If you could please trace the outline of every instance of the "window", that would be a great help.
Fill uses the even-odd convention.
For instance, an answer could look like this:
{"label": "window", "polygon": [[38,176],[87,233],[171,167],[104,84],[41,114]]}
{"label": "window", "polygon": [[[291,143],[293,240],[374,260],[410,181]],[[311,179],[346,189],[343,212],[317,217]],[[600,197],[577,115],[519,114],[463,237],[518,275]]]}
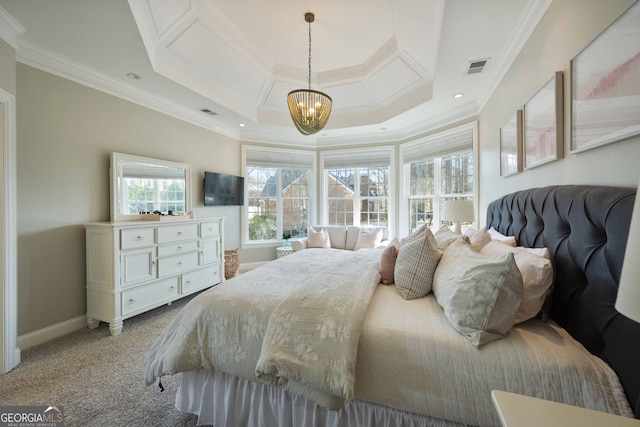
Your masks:
{"label": "window", "polygon": [[314,153],[295,150],[269,149],[254,147],[244,147],[243,152],[245,175],[245,196],[246,202],[244,207],[245,227],[245,243],[262,243],[279,242],[284,238],[306,236],[311,214],[311,195],[313,191],[313,175]]}
{"label": "window", "polygon": [[401,153],[404,165],[404,193],[406,201],[401,212],[404,218],[400,228],[410,232],[425,224],[430,227],[437,228],[444,223],[441,217],[442,208],[445,200],[474,200],[475,188],[475,163],[473,147],[476,133],[476,124],[462,126],[445,133],[439,134],[426,139],[401,146]]}
{"label": "window", "polygon": [[339,151],[324,153],[323,158],[325,177],[324,183],[326,192],[325,211],[325,222],[330,225],[349,225],[378,227],[389,227],[390,202],[389,198],[390,176],[390,166],[392,159],[392,150],[387,148],[376,150]]}
{"label": "window", "polygon": [[424,224],[439,227],[442,223],[440,216],[444,200],[473,200],[474,175],[473,170],[473,151],[467,151],[446,156],[438,157],[423,161],[408,164],[409,174],[409,231],[413,231]]}

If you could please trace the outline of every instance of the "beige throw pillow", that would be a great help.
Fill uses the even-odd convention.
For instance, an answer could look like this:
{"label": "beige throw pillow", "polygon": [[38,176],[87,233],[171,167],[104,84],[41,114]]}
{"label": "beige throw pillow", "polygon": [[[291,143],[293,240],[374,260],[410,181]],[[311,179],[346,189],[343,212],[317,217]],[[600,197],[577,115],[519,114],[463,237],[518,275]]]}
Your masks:
{"label": "beige throw pillow", "polygon": [[323,227],[319,230],[316,230],[312,227],[308,227],[308,233],[307,248],[331,248],[329,233],[327,228]]}
{"label": "beige throw pillow", "polygon": [[389,244],[383,251],[381,255],[379,269],[381,276],[381,282],[386,285],[390,285],[394,283],[394,270],[398,253],[400,247],[400,243],[397,238],[389,243]]}
{"label": "beige throw pillow", "polygon": [[408,235],[400,240],[400,244],[404,244],[410,241],[414,240],[422,235],[425,231],[429,229],[426,224],[424,224],[418,228]]}
{"label": "beige throw pillow", "polygon": [[491,237],[487,231],[485,226],[479,229],[468,228],[463,230],[463,234],[469,237],[471,245],[474,250],[479,251],[485,245],[491,241]]}
{"label": "beige throw pillow", "polygon": [[464,241],[469,242],[469,237],[465,235],[456,233],[450,230],[449,226],[443,225],[435,234],[435,238],[437,242],[439,248],[444,252],[454,241]]}
{"label": "beige throw pillow", "polygon": [[443,255],[434,275],[433,291],[439,304],[444,310],[446,318],[457,331],[471,341],[474,346],[478,347],[505,336],[514,324],[514,318],[522,300],[523,290],[522,279],[512,252],[493,257],[483,256],[474,251],[468,243],[458,241],[453,243]]}
{"label": "beige throw pillow", "polygon": [[376,228],[370,229],[362,228],[358,234],[358,238],[353,250],[355,251],[359,249],[366,248],[375,248],[379,246],[382,241],[383,234],[383,230],[380,228]]}
{"label": "beige throw pillow", "polygon": [[481,249],[480,254],[490,256],[501,255],[507,253],[513,253],[516,264],[522,276],[524,291],[523,297],[514,320],[515,325],[535,317],[540,312],[553,282],[553,267],[551,261],[548,259],[530,252],[525,248],[516,248],[501,242],[493,240]]}
{"label": "beige throw pillow", "polygon": [[432,290],[433,275],[442,254],[431,231],[427,229],[422,236],[408,242],[400,245],[394,269],[394,279],[395,285],[400,295],[405,299],[412,299],[421,297],[426,295]]}

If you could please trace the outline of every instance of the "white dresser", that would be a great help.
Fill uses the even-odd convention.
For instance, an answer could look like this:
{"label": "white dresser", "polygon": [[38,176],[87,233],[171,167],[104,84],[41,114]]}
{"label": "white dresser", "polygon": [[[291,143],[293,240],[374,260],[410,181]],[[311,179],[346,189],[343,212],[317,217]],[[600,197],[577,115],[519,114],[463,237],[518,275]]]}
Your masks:
{"label": "white dresser", "polygon": [[223,236],[224,218],[205,218],[192,220],[107,222],[85,224],[86,232],[87,321],[89,328],[96,328],[101,320],[109,324],[111,334],[116,335],[122,332],[123,320],[222,282],[224,278],[224,241]]}

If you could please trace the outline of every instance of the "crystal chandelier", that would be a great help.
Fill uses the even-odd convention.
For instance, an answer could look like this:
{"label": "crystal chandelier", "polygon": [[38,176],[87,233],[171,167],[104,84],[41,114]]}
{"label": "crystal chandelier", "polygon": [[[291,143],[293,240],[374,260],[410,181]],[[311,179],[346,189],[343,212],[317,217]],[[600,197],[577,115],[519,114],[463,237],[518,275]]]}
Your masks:
{"label": "crystal chandelier", "polygon": [[329,118],[332,106],[332,99],[327,95],[319,91],[311,90],[311,24],[314,20],[314,14],[309,12],[305,14],[305,21],[309,23],[309,31],[308,82],[309,88],[293,90],[287,95],[287,102],[290,114],[297,129],[304,135],[311,135],[323,129]]}

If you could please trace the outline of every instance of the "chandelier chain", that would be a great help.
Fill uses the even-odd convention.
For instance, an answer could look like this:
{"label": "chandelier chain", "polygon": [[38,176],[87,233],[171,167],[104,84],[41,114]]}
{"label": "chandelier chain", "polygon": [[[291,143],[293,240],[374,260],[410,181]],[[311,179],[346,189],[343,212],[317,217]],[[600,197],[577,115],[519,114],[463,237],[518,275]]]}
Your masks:
{"label": "chandelier chain", "polygon": [[308,85],[310,90],[311,88],[311,22],[308,23],[309,29],[309,38],[308,57],[308,71],[309,69],[308,76]]}

